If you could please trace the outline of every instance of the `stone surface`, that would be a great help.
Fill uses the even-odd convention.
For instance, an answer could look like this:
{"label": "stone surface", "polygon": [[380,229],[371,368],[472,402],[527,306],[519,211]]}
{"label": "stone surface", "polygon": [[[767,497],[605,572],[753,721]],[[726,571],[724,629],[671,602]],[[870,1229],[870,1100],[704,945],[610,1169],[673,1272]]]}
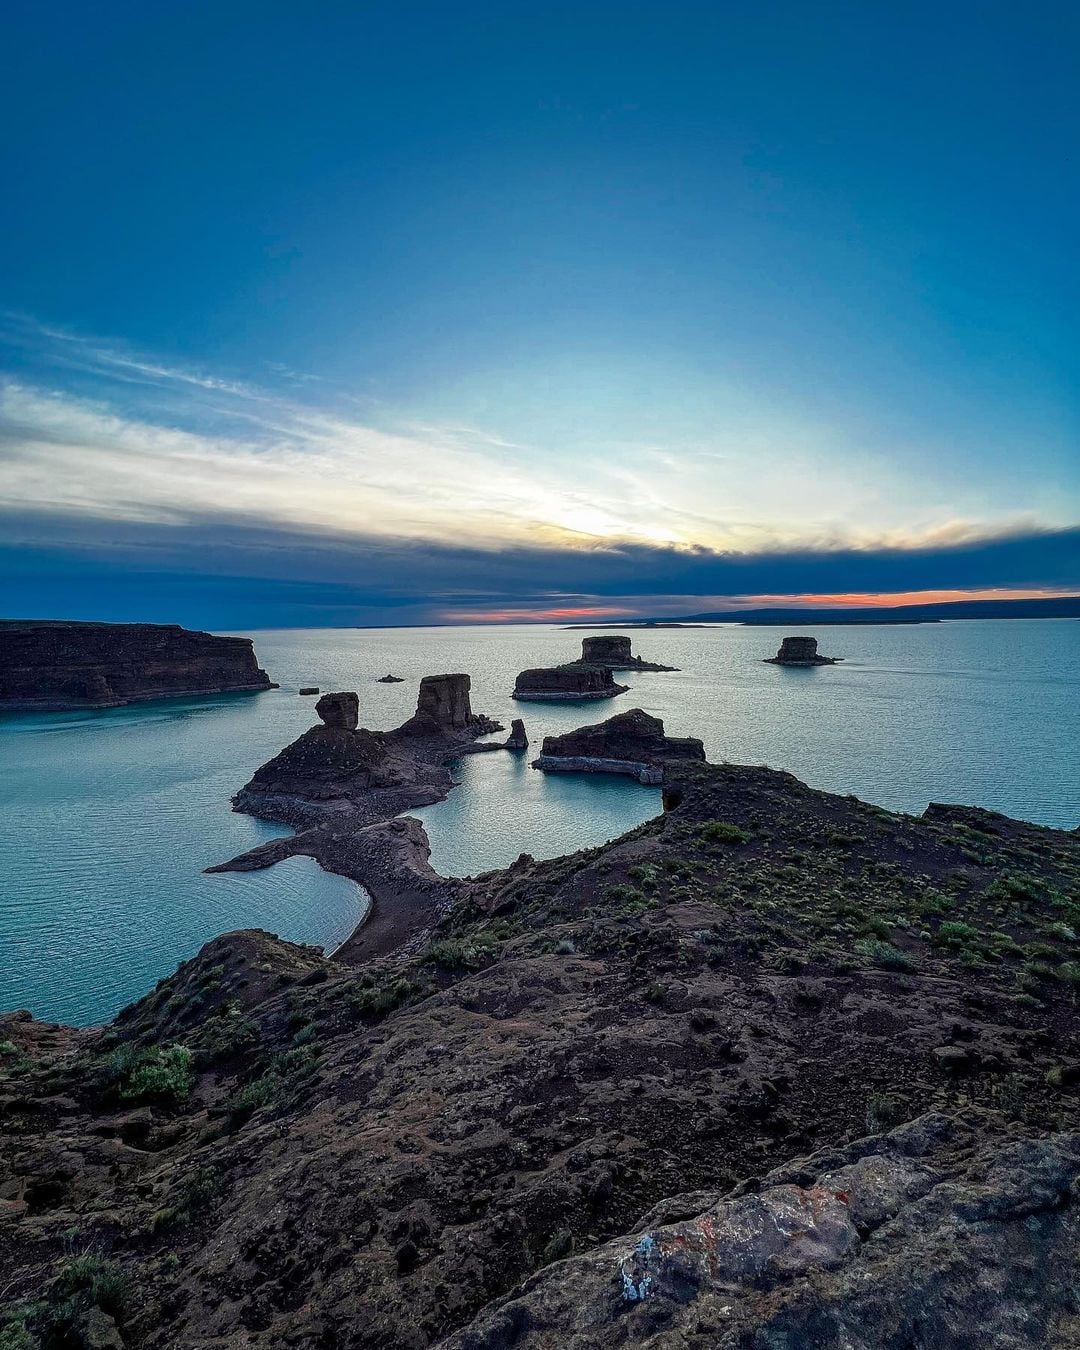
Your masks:
{"label": "stone surface", "polygon": [[817,639],[806,636],[789,636],[784,638],[775,658],[766,658],[767,663],[796,666],[806,666],[834,664],[843,659],[819,655],[817,651]]}
{"label": "stone surface", "polygon": [[324,694],[315,705],[315,711],[325,726],[334,729],[353,731],[357,728],[359,719],[359,701],[357,692],[337,692]]}
{"label": "stone surface", "polygon": [[430,717],[442,726],[459,730],[465,729],[472,723],[472,713],[470,703],[470,676],[466,674],[427,675],[421,679],[417,707],[417,715]]}
{"label": "stone surface", "polygon": [[598,772],[626,774],[644,783],[659,783],[663,781],[665,765],[682,760],[701,761],[705,758],[703,744],[699,739],[666,737],[663,722],[639,709],[631,709],[601,723],[578,728],[565,734],[545,737],[539,757],[532,766],[550,772]]}
{"label": "stone surface", "polygon": [[628,686],[615,683],[610,667],[575,665],[525,670],[518,674],[512,696],[517,700],[553,701],[571,701],[610,698],[627,691]]}
{"label": "stone surface", "polygon": [[232,691],[258,691],[277,687],[258,665],[250,638],[216,636],[171,625],[28,621],[0,621],[0,708],[53,709],[118,706],[137,701]]}

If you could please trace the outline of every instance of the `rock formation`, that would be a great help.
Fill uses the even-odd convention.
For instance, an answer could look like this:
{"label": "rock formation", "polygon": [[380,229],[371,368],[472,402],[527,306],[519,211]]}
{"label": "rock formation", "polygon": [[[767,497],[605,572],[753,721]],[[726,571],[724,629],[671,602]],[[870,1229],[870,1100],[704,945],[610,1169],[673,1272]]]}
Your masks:
{"label": "rock formation", "polygon": [[569,664],[560,667],[531,669],[520,672],[517,677],[512,697],[519,700],[546,701],[583,701],[610,698],[627,691],[628,687],[615,682],[609,667]]}
{"label": "rock formation", "polygon": [[420,683],[417,707],[417,716],[429,716],[442,726],[460,730],[469,726],[473,720],[470,705],[470,676],[466,674],[424,676]]}
{"label": "rock formation", "polygon": [[359,701],[357,693],[353,692],[325,693],[315,705],[316,714],[327,727],[352,731],[357,728],[359,719]]}
{"label": "rock formation", "polygon": [[116,707],[138,701],[234,691],[258,691],[277,687],[257,664],[251,639],[186,630],[176,625],[122,624],[22,620],[0,622],[0,709],[34,709],[45,710]]}
{"label": "rock formation", "polygon": [[301,687],[298,692],[300,696],[308,696],[317,695],[321,692],[318,686],[307,686],[305,687]]}
{"label": "rock formation", "polygon": [[440,800],[453,784],[447,764],[482,735],[502,729],[499,723],[471,712],[468,675],[427,676],[421,681],[416,713],[397,729],[382,733],[359,728],[359,698],[355,692],[323,694],[314,707],[323,724],[312,728],[258,770],[234,798],[235,809],[298,827],[317,825],[331,819],[340,826],[348,818],[356,828],[389,818],[406,809]]}
{"label": "rock formation", "polygon": [[518,750],[527,749],[529,742],[524,723],[522,719],[514,718],[511,724],[511,732],[505,744],[507,749]]}
{"label": "rock formation", "polygon": [[[309,851],[334,870],[371,877],[374,916],[332,957],[253,930],[218,937],[105,1028],[65,1029],[13,1013],[0,1020],[0,1342],[18,1348],[124,1344],[131,1350],[258,1346],[271,1350],[811,1350],[1053,1350],[1077,1344],[1076,1270],[1080,1264],[1080,1031],[1076,934],[1080,929],[1080,836],[955,807],[912,818],[814,790],[781,771],[683,761],[668,765],[664,813],[605,846],[452,882],[431,872],[422,828],[414,819],[313,829],[262,846],[269,856]],[[343,741],[373,734],[317,727],[314,734]]]}
{"label": "rock formation", "polygon": [[817,651],[817,639],[806,636],[789,636],[784,638],[775,658],[766,658],[766,663],[791,666],[809,666],[834,664],[843,659],[819,655]]}
{"label": "rock formation", "polygon": [[605,635],[585,637],[582,641],[582,653],[578,664],[588,664],[608,666],[613,669],[630,669],[666,672],[673,671],[677,668],[646,661],[632,654],[631,639],[628,635]]}
{"label": "rock formation", "polygon": [[392,674],[388,674],[375,681],[381,683],[397,683],[404,682],[402,677],[398,677]]}
{"label": "rock formation", "polygon": [[639,709],[632,709],[597,724],[578,728],[565,734],[545,737],[540,755],[532,766],[548,772],[580,772],[624,774],[635,777],[643,784],[658,784],[663,781],[665,765],[682,760],[701,761],[705,759],[703,743],[697,738],[675,738],[665,736],[663,722]]}

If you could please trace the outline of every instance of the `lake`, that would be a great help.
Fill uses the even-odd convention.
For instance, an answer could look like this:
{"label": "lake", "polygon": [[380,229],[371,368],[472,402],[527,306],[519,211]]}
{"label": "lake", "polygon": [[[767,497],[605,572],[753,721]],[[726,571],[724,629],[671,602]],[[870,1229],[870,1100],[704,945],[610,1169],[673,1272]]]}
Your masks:
{"label": "lake", "polygon": [[[229,797],[257,767],[314,722],[313,699],[297,697],[300,685],[360,692],[362,726],[388,730],[412,713],[421,675],[466,670],[473,678],[473,708],[505,721],[522,715],[535,750],[541,738],[637,706],[663,718],[668,734],[701,736],[710,759],[784,767],[819,789],[851,794],[892,809],[920,812],[931,799],[976,805],[1066,829],[1080,824],[1080,623],[1067,620],[1003,620],[813,629],[822,652],[846,658],[840,666],[788,670],[765,664],[786,630],[732,626],[634,633],[636,654],[680,667],[678,673],[625,673],[631,691],[612,701],[572,705],[514,702],[509,696],[518,669],[573,659],[584,633],[545,626],[255,632],[256,652],[280,690],[153,703],[97,712],[0,715],[0,1010],[26,1006],[39,1016],[85,1024],[106,1019],[219,932],[255,926],[332,950],[354,928],[368,900],[362,889],[300,857],[262,873],[205,875],[202,870],[285,830],[230,812]],[[460,784],[445,802],[417,810],[432,840],[432,863],[445,874],[466,875],[509,863],[523,851],[544,858],[606,841],[660,811],[659,790],[609,776],[543,775],[528,766],[531,754],[466,756],[459,766]],[[387,672],[403,677],[403,684],[375,683]]]}

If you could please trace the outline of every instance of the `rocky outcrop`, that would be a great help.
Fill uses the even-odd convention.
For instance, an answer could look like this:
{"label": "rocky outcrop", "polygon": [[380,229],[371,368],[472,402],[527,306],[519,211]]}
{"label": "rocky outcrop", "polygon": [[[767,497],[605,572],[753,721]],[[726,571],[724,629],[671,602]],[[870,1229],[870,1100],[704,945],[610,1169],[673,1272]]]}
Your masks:
{"label": "rocky outcrop", "polygon": [[115,707],[138,701],[236,691],[258,691],[277,687],[258,665],[250,639],[187,630],[175,625],[90,623],[51,621],[0,621],[0,708],[52,710]]}
{"label": "rocky outcrop", "polygon": [[402,677],[398,677],[392,674],[388,674],[379,678],[376,682],[387,684],[404,682]]}
{"label": "rocky outcrop", "polygon": [[356,828],[387,819],[411,807],[439,801],[453,785],[447,763],[481,736],[502,729],[499,723],[471,712],[468,675],[426,676],[421,682],[416,713],[394,731],[374,732],[359,727],[359,696],[354,692],[324,694],[314,706],[324,725],[313,727],[260,768],[234,798],[234,809],[301,828],[332,820],[339,826],[347,820]]}
{"label": "rocky outcrop", "polygon": [[587,637],[582,640],[582,652],[579,664],[590,664],[607,666],[613,669],[634,669],[644,671],[671,672],[676,668],[643,660],[632,653],[631,639],[628,635],[604,635]]}
{"label": "rocky outcrop", "polygon": [[359,720],[359,701],[357,693],[353,692],[326,693],[316,703],[315,710],[324,725],[331,728],[352,731],[356,730]]}
{"label": "rocky outcrop", "polygon": [[[514,1350],[605,1350],[613,1344],[678,1346],[696,1350],[740,1350],[749,1345],[883,1349],[919,1345],[941,1350],[971,1350],[975,1327],[979,1346],[1011,1347],[1069,1345],[1069,1274],[1080,1257],[1080,1133],[1012,1143],[941,1114],[925,1116],[893,1132],[786,1164],[748,1193],[717,1197],[697,1216],[650,1227],[547,1269],[461,1334],[443,1342],[443,1350],[498,1350],[512,1326]],[[707,1196],[687,1197],[686,1207],[698,1208]]]}
{"label": "rocky outcrop", "polygon": [[703,761],[705,757],[703,743],[697,738],[675,738],[665,736],[663,722],[639,709],[633,709],[598,724],[582,727],[561,735],[544,737],[540,757],[533,762],[533,767],[549,772],[582,772],[627,774],[644,784],[658,784],[663,781],[665,766],[681,760]]}
{"label": "rocky outcrop", "polygon": [[587,701],[614,697],[627,691],[628,686],[617,684],[609,667],[570,664],[559,667],[529,669],[518,673],[512,697],[518,700],[531,701]]}
{"label": "rocky outcrop", "polygon": [[0,1018],[0,1325],[12,1346],[82,1346],[98,1300],[131,1350],[258,1346],[304,1350],[917,1350],[1050,1350],[1076,1344],[1080,1224],[1076,1129],[1080,1096],[1076,937],[1080,920],[1080,836],[997,817],[978,821],[939,808],[918,819],[814,790],[778,770],[683,761],[669,766],[665,812],[603,847],[451,882],[432,873],[418,821],[325,825],[264,848],[310,852],[335,870],[371,870],[375,915],[333,958],[255,931],[218,937],[105,1028],[57,1029],[20,1014]]}
{"label": "rocky outcrop", "polygon": [[300,688],[298,692],[300,696],[312,696],[317,695],[321,692],[318,686],[306,686]]}
{"label": "rocky outcrop", "polygon": [[522,719],[514,718],[511,724],[511,732],[505,744],[506,749],[519,750],[527,749],[529,742],[524,723]]}
{"label": "rocky outcrop", "polygon": [[835,664],[843,658],[827,657],[817,653],[817,639],[807,636],[789,636],[784,638],[775,657],[765,659],[767,663],[790,666],[809,666]]}

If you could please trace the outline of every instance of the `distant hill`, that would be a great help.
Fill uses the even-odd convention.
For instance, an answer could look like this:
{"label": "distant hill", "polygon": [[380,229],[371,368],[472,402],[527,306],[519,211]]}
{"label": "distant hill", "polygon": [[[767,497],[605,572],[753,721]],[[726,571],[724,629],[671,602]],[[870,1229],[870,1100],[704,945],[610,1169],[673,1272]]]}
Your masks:
{"label": "distant hill", "polygon": [[750,625],[790,626],[795,624],[820,625],[924,623],[955,619],[1080,618],[1080,595],[1039,599],[995,600],[971,600],[877,608],[873,607],[817,609],[813,608],[766,608],[705,612],[657,621],[666,623],[737,622]]}

